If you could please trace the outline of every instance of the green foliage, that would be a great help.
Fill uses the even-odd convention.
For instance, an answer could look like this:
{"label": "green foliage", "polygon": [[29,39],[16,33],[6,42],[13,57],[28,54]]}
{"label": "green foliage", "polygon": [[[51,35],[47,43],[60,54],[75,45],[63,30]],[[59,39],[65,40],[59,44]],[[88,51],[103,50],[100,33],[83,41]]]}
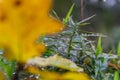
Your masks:
{"label": "green foliage", "polygon": [[39,38],[38,43],[40,43],[44,41],[44,37],[46,36],[43,35]]}
{"label": "green foliage", "polygon": [[71,15],[75,4],[73,4],[69,10],[64,20],[63,21],[63,22],[65,25],[68,21]]}
{"label": "green foliage", "polygon": [[120,43],[119,41],[117,52],[117,53],[120,58]]}
{"label": "green foliage", "polygon": [[119,80],[120,79],[119,76],[119,71],[116,70],[114,73],[114,80]]}
{"label": "green foliage", "polygon": [[98,55],[103,53],[102,47],[101,44],[101,37],[99,37],[97,46],[96,53],[96,57],[98,57]]}
{"label": "green foliage", "polygon": [[12,80],[13,74],[15,72],[16,68],[16,62],[12,61],[9,61],[5,60],[0,54],[0,70],[4,73],[7,80]]}
{"label": "green foliage", "polygon": [[[48,48],[54,53],[58,53],[62,56],[69,59],[74,62],[79,66],[82,66],[85,70],[93,79],[94,80],[113,80],[114,77],[112,77],[114,70],[108,67],[108,61],[117,58],[117,55],[112,54],[104,53],[102,47],[102,42],[101,38],[103,37],[104,39],[104,35],[100,35],[102,34],[87,32],[89,33],[80,33],[80,27],[83,26],[91,24],[86,22],[96,16],[94,15],[93,15],[81,21],[77,21],[79,22],[73,20],[72,17],[69,16],[68,20],[66,26],[67,24],[66,30],[63,31],[59,34],[55,36],[47,36],[44,38],[44,42],[46,43]],[[95,45],[94,41],[88,40],[88,37],[95,37],[95,38],[99,37],[98,39],[97,48]],[[52,67],[53,71],[55,68]],[[110,53],[112,53],[111,51]],[[48,69],[49,71],[49,68]]]}

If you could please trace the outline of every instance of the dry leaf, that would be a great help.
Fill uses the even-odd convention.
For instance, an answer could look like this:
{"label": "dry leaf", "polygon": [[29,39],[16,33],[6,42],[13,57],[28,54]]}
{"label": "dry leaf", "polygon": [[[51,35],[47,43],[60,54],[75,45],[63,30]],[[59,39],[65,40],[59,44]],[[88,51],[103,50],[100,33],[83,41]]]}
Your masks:
{"label": "dry leaf", "polygon": [[79,67],[73,62],[67,59],[57,55],[52,56],[47,58],[36,57],[32,59],[31,58],[28,62],[28,64],[36,64],[36,65],[45,67],[46,66],[53,66],[65,69],[67,70],[80,72],[83,71],[83,68]]}

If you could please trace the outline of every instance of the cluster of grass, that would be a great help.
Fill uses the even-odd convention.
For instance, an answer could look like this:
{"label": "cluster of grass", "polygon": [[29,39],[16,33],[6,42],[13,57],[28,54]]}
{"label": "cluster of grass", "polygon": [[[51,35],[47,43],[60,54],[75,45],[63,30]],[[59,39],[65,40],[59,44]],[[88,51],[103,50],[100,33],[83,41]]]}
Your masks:
{"label": "cluster of grass", "polygon": [[[88,20],[89,20],[95,17],[95,15],[92,16],[82,20],[83,21],[74,21],[71,16],[74,5],[75,4],[73,4],[68,13],[66,17],[63,21],[63,22],[66,26],[66,29],[60,33],[56,35],[50,36],[43,36],[38,40],[46,42],[47,48],[47,49],[42,56],[44,57],[48,57],[56,54],[56,53],[64,57],[69,59],[75,63],[79,66],[84,68],[86,73],[94,80],[120,80],[119,76],[120,72],[119,61],[120,63],[120,43],[118,44],[118,48],[116,52],[116,54],[112,54],[112,51],[108,52],[109,53],[104,53],[103,49],[102,48],[102,38],[104,38],[104,35],[91,33],[81,33],[80,31],[80,27],[82,27],[85,25],[89,25]],[[0,70],[4,70],[2,71],[5,72],[5,75],[8,75],[8,80],[11,80],[11,76],[14,72],[16,68],[16,63],[14,62],[9,62],[3,59],[3,57],[0,57]],[[95,43],[97,42],[87,39],[90,37],[94,37],[98,38],[98,41],[96,45]],[[49,67],[46,69],[50,70],[57,71],[60,70],[55,68],[55,67]],[[29,75],[31,74],[20,73],[20,77],[22,75]],[[27,76],[22,76],[20,80],[24,79]],[[56,17],[58,17],[54,10],[53,13]]]}
{"label": "cluster of grass", "polygon": [[[47,57],[55,54],[58,53],[62,56],[69,59],[74,62],[79,66],[83,67],[84,68],[86,73],[87,73],[91,76],[93,80],[120,80],[119,76],[120,72],[119,64],[120,54],[120,43],[118,44],[118,48],[115,50],[117,50],[115,54],[111,53],[113,52],[113,50],[105,54],[102,48],[102,37],[103,39],[105,35],[103,35],[96,33],[81,33],[80,31],[80,27],[87,25],[89,26],[88,20],[89,20],[95,17],[95,15],[92,16],[82,20],[83,21],[77,22],[79,21],[74,21],[71,16],[71,14],[73,9],[74,3],[73,5],[70,9],[66,17],[63,21],[63,23],[67,26],[66,29],[59,34],[55,36],[48,36],[44,38],[44,41],[47,45],[47,49],[45,53],[42,55]],[[98,38],[97,45],[96,42],[88,39],[89,37],[93,37]],[[55,16],[57,16],[56,13]],[[53,69],[54,71],[54,68]]]}

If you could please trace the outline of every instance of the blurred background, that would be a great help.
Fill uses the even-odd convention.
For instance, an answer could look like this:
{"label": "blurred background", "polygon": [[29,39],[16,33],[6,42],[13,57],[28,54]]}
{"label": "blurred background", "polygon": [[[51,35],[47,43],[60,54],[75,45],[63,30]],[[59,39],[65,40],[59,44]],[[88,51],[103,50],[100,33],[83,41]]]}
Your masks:
{"label": "blurred background", "polygon": [[[54,2],[54,6],[53,8],[56,12],[60,18],[61,19],[63,19],[66,15],[69,9],[74,2],[75,4],[75,5],[72,16],[75,21],[79,21],[83,19],[82,18],[84,19],[93,15],[96,14],[96,16],[92,19],[87,22],[89,22],[92,24],[85,26],[79,29],[82,29],[80,30],[96,33],[101,33],[105,35],[107,35],[107,37],[103,38],[103,45],[104,49],[108,49],[110,50],[117,47],[117,45],[120,40],[120,0],[55,0]],[[82,3],[81,1],[83,1],[83,7],[81,7]],[[81,9],[83,9],[83,12],[81,12]],[[83,14],[81,18],[81,13]]]}

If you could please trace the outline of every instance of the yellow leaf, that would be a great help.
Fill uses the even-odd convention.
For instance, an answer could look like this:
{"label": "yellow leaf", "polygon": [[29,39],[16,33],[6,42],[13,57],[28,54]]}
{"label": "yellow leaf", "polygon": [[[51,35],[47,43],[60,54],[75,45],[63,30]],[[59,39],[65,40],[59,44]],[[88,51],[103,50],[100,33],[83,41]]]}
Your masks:
{"label": "yellow leaf", "polygon": [[62,76],[62,80],[91,80],[89,76],[87,74],[83,73],[74,73],[70,72],[72,73],[69,72],[67,73],[66,73]]}
{"label": "yellow leaf", "polygon": [[[33,66],[27,66],[26,70],[31,73],[38,75],[39,74],[40,76],[40,80],[58,80],[59,76],[60,75],[54,72],[40,71],[37,67]],[[60,79],[59,78],[59,80],[60,80]]]}
{"label": "yellow leaf", "polygon": [[51,16],[49,14],[52,3],[52,0],[0,0],[0,47],[5,48],[5,52],[4,52],[3,56],[10,60],[15,60],[19,62],[25,63],[28,59],[32,58],[32,57],[40,55],[40,53],[44,51],[45,47],[43,43],[37,44],[36,42],[37,38],[41,35],[51,34],[59,31],[62,30],[63,26],[60,21],[57,20]]}
{"label": "yellow leaf", "polygon": [[28,61],[28,64],[36,64],[38,66],[43,66],[41,67],[49,66],[53,66],[57,67],[68,70],[72,71],[81,72],[83,71],[83,68],[79,67],[73,62],[67,59],[57,55],[56,55],[46,58],[37,57],[33,58]]}
{"label": "yellow leaf", "polygon": [[6,78],[4,74],[0,71],[0,80],[6,80]]}
{"label": "yellow leaf", "polygon": [[29,71],[31,73],[35,74],[39,74],[40,75],[40,79],[38,80],[91,80],[91,78],[86,74],[81,72],[79,73],[73,72],[69,72],[62,74],[59,73],[46,71],[45,73],[45,71],[41,71],[37,68],[32,66],[28,66],[30,67],[27,67],[27,71]]}

